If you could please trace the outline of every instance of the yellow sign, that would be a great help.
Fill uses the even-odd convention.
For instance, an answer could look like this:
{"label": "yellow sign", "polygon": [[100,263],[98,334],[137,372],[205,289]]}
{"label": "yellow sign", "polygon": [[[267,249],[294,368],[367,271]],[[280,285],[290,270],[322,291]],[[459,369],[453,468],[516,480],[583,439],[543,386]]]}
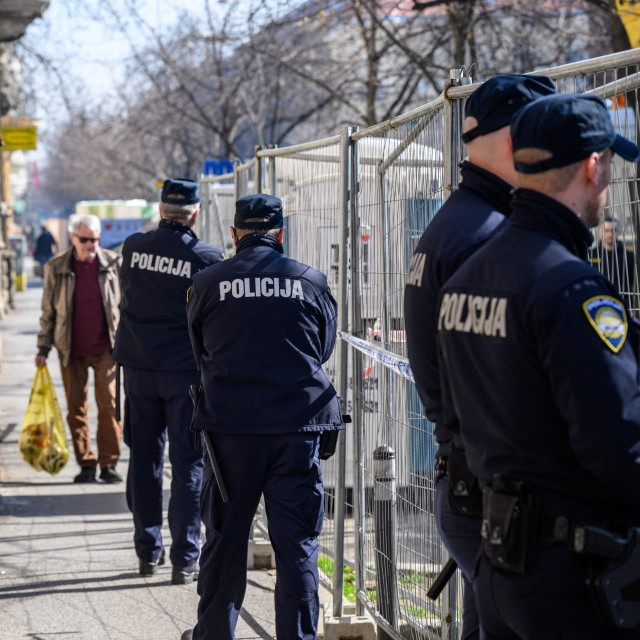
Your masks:
{"label": "yellow sign", "polygon": [[616,9],[622,21],[629,39],[632,48],[640,47],[640,0],[616,0]]}
{"label": "yellow sign", "polygon": [[1,148],[2,151],[25,150],[31,150],[36,149],[37,135],[37,130],[35,126],[26,126],[24,127],[1,127],[0,132],[2,137],[3,145]]}

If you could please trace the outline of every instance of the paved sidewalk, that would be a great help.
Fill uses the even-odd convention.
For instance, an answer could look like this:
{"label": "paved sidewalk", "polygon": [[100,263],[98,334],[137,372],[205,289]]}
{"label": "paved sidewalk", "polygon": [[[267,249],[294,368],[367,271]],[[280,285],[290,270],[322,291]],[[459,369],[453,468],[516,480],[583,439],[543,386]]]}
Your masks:
{"label": "paved sidewalk", "polygon": [[[16,309],[0,326],[4,355],[0,377],[0,639],[67,640],[178,640],[183,630],[193,626],[198,600],[195,585],[175,586],[170,585],[171,564],[161,567],[157,576],[143,579],[137,575],[137,560],[133,547],[133,525],[126,505],[123,485],[76,485],[71,480],[78,470],[72,451],[68,465],[57,476],[35,471],[23,462],[18,451],[17,443],[35,371],[34,361],[41,291],[37,278],[27,291],[16,293]],[[238,639],[275,638],[273,604],[275,571],[250,571],[246,600],[237,629]],[[48,363],[64,416],[66,410],[57,357],[53,350]],[[128,449],[124,444],[118,470],[125,476],[127,469]],[[169,495],[169,474],[165,470],[165,508]],[[89,411],[95,421],[96,410],[93,402]],[[163,533],[167,545],[171,540],[166,529]]]}

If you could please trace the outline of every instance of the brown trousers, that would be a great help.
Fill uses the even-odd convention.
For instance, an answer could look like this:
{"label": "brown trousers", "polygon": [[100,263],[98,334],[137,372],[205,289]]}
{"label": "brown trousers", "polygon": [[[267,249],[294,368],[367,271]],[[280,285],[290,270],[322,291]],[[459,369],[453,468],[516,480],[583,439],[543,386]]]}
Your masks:
{"label": "brown trousers", "polygon": [[[67,418],[72,438],[76,459],[80,467],[115,466],[120,456],[120,443],[121,427],[115,418],[115,364],[108,351],[99,355],[79,358],[70,357],[68,366],[60,366],[66,395],[68,411]],[[98,422],[97,433],[98,459],[91,449],[87,396],[89,367],[94,369],[95,397],[98,409]]]}

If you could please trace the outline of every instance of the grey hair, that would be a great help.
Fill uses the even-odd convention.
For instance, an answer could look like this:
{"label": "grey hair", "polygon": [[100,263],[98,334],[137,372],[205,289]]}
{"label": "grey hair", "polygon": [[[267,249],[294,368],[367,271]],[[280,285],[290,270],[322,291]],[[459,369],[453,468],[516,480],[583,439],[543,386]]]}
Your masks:
{"label": "grey hair", "polygon": [[172,220],[183,219],[190,220],[199,209],[200,205],[199,203],[185,204],[178,204],[161,202],[159,206],[162,217]]}
{"label": "grey hair", "polygon": [[71,235],[76,232],[80,226],[85,226],[97,234],[101,234],[101,224],[100,220],[97,216],[89,214],[72,214],[68,220],[68,231]]}

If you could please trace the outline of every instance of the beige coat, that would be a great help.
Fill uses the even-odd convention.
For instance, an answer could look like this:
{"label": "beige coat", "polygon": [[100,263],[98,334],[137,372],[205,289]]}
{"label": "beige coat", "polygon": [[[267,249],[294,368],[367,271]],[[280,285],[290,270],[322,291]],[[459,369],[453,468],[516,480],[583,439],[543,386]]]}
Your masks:
{"label": "beige coat", "polygon": [[[41,328],[38,337],[38,354],[47,356],[53,345],[58,351],[62,366],[68,366],[71,350],[73,309],[73,296],[75,285],[75,276],[72,265],[73,255],[73,247],[65,252],[53,258],[45,265],[40,324]],[[97,256],[100,264],[98,278],[110,341],[113,349],[119,317],[119,306],[121,297],[119,275],[122,257],[113,251],[98,248]]]}

